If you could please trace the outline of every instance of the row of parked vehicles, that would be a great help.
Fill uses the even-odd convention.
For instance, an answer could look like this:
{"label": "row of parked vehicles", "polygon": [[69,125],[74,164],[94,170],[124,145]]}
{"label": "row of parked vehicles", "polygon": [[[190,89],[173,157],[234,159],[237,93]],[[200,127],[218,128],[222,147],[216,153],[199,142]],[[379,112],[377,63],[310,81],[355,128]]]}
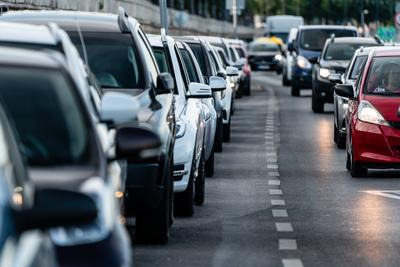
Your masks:
{"label": "row of parked vehicles", "polygon": [[283,85],[291,85],[291,94],[297,97],[300,93],[300,89],[312,88],[311,108],[314,113],[324,113],[324,103],[334,103],[333,137],[335,143],[339,149],[346,149],[346,168],[353,177],[368,176],[368,169],[399,169],[400,163],[400,48],[392,44],[384,44],[378,37],[370,38],[359,37],[355,27],[333,26],[301,26],[291,30],[288,39],[288,48],[285,55],[283,76],[282,81]]}
{"label": "row of parked vehicles", "polygon": [[146,35],[137,21],[120,8],[118,14],[90,13],[70,11],[20,11],[3,13],[0,18],[0,142],[2,146],[0,160],[1,179],[0,210],[0,266],[130,266],[132,262],[130,236],[137,242],[163,244],[168,241],[170,228],[176,215],[192,217],[195,205],[205,204],[205,177],[214,176],[214,153],[222,151],[224,142],[229,142],[231,118],[235,111],[235,99],[250,94],[250,69],[247,63],[246,49],[241,41],[220,38],[200,37],[170,37],[162,31],[161,35]]}

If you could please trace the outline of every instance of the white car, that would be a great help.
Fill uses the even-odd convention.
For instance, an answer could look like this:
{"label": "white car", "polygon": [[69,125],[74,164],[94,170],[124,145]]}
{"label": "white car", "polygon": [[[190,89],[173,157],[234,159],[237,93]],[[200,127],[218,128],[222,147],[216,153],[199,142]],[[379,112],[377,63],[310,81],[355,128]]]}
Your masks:
{"label": "white car", "polygon": [[154,35],[147,35],[153,49],[158,65],[162,72],[168,72],[172,74],[175,81],[174,98],[175,96],[175,114],[177,129],[174,150],[174,206],[176,214],[187,216],[191,216],[194,211],[194,204],[198,205],[202,205],[204,201],[204,189],[205,184],[204,167],[205,160],[204,153],[205,116],[203,110],[202,98],[212,98],[212,92],[210,86],[202,83],[187,83],[188,77],[185,65],[179,50],[173,38],[165,35],[158,36]]}
{"label": "white car", "polygon": [[[293,59],[293,53],[295,52],[291,52],[287,48],[284,55],[283,65],[282,76],[282,85],[285,86],[290,86],[291,84],[292,69]],[[297,28],[292,28],[289,33],[288,38],[288,44],[292,43],[295,40],[298,30]]]}

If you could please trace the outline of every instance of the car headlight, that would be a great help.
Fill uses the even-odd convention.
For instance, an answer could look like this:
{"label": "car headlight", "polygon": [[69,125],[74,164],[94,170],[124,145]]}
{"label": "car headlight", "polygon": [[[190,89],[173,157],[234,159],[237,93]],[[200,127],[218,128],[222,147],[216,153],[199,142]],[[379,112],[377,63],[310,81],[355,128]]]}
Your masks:
{"label": "car headlight", "polygon": [[274,58],[276,59],[274,60],[281,61],[283,59],[282,55],[278,54],[277,55],[276,54]]}
{"label": "car headlight", "polygon": [[296,60],[297,65],[301,68],[308,69],[312,67],[311,63],[304,57],[299,55]]}
{"label": "car headlight", "polygon": [[319,73],[320,77],[324,78],[328,78],[331,73],[333,73],[333,71],[325,68],[320,68]]}
{"label": "car headlight", "polygon": [[379,112],[370,102],[363,100],[360,104],[358,108],[358,119],[361,121],[369,123],[387,126],[389,126],[389,124],[383,117]]}
{"label": "car headlight", "polygon": [[176,122],[176,138],[180,138],[184,136],[186,129],[186,124],[183,120],[179,119],[177,119]]}

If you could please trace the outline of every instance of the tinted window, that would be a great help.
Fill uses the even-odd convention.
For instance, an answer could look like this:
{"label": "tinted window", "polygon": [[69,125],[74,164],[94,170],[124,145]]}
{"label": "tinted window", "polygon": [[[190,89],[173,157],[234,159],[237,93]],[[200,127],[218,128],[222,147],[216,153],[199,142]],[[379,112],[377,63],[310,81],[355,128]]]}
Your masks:
{"label": "tinted window", "polygon": [[324,56],[324,59],[327,60],[346,60],[346,61],[350,60],[353,56],[355,51],[362,46],[366,47],[371,46],[373,45],[371,44],[359,44],[353,43],[355,44],[337,43],[332,43],[327,46]]}
{"label": "tinted window", "polygon": [[229,64],[228,61],[223,51],[219,50],[218,49],[218,53],[221,59],[222,63],[225,69]]}
{"label": "tinted window", "polygon": [[168,64],[165,53],[163,48],[159,47],[153,47],[153,50],[156,61],[161,72],[170,72],[168,65]]}
{"label": "tinted window", "polygon": [[188,74],[190,81],[191,82],[195,82],[199,83],[200,81],[198,76],[197,75],[196,68],[194,63],[188,51],[184,49],[180,49],[182,57],[184,61],[185,65],[187,69]]}
{"label": "tinted window", "polygon": [[356,31],[351,30],[335,29],[308,29],[302,31],[300,39],[300,47],[307,50],[312,50],[321,51],[325,45],[326,39],[330,38],[332,34],[335,34],[335,37],[353,37],[357,36],[357,35]]}
{"label": "tinted window", "polygon": [[[130,34],[112,33],[100,33],[82,32],[90,67],[97,79],[101,87],[106,88],[145,88],[145,83],[143,69],[141,66],[138,54],[138,50],[135,46]],[[73,32],[69,35],[81,54],[82,58],[84,58],[82,44],[78,34],[79,33]]]}
{"label": "tinted window", "polygon": [[200,67],[201,71],[203,75],[207,75],[207,70],[206,61],[202,48],[200,44],[188,43],[188,44],[192,50],[197,60]]}
{"label": "tinted window", "polygon": [[252,43],[250,46],[250,51],[255,52],[278,52],[279,50],[279,46],[273,43]]}
{"label": "tinted window", "polygon": [[33,166],[78,165],[89,163],[90,141],[88,123],[82,116],[83,112],[77,101],[77,96],[73,93],[72,84],[61,72],[49,70],[24,68],[7,67],[3,66],[0,70],[0,99],[6,111],[14,123],[21,140],[21,150],[28,160],[29,164]]}
{"label": "tinted window", "polygon": [[246,55],[243,49],[239,47],[237,47],[235,48],[240,58],[245,58],[246,56]]}
{"label": "tinted window", "polygon": [[371,64],[366,82],[365,93],[370,94],[385,95],[389,96],[392,95],[400,95],[400,57],[378,57],[373,59]]}
{"label": "tinted window", "polygon": [[235,62],[239,59],[236,57],[236,54],[233,48],[231,47],[229,48],[231,56],[233,62]]}
{"label": "tinted window", "polygon": [[349,78],[352,79],[357,79],[367,60],[367,56],[360,56],[355,59],[354,65],[351,71]]}

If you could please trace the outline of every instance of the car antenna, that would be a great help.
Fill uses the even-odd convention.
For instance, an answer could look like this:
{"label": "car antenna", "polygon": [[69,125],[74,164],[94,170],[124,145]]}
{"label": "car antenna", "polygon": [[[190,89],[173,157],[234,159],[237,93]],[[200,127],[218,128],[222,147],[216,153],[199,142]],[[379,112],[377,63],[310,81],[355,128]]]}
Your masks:
{"label": "car antenna", "polygon": [[334,32],[331,36],[330,42],[331,40],[332,44],[335,40],[335,35]]}
{"label": "car antenna", "polygon": [[81,30],[79,22],[79,21],[76,17],[76,21],[77,29],[78,33],[82,47],[84,60],[88,68],[89,64],[87,53],[86,47]]}

